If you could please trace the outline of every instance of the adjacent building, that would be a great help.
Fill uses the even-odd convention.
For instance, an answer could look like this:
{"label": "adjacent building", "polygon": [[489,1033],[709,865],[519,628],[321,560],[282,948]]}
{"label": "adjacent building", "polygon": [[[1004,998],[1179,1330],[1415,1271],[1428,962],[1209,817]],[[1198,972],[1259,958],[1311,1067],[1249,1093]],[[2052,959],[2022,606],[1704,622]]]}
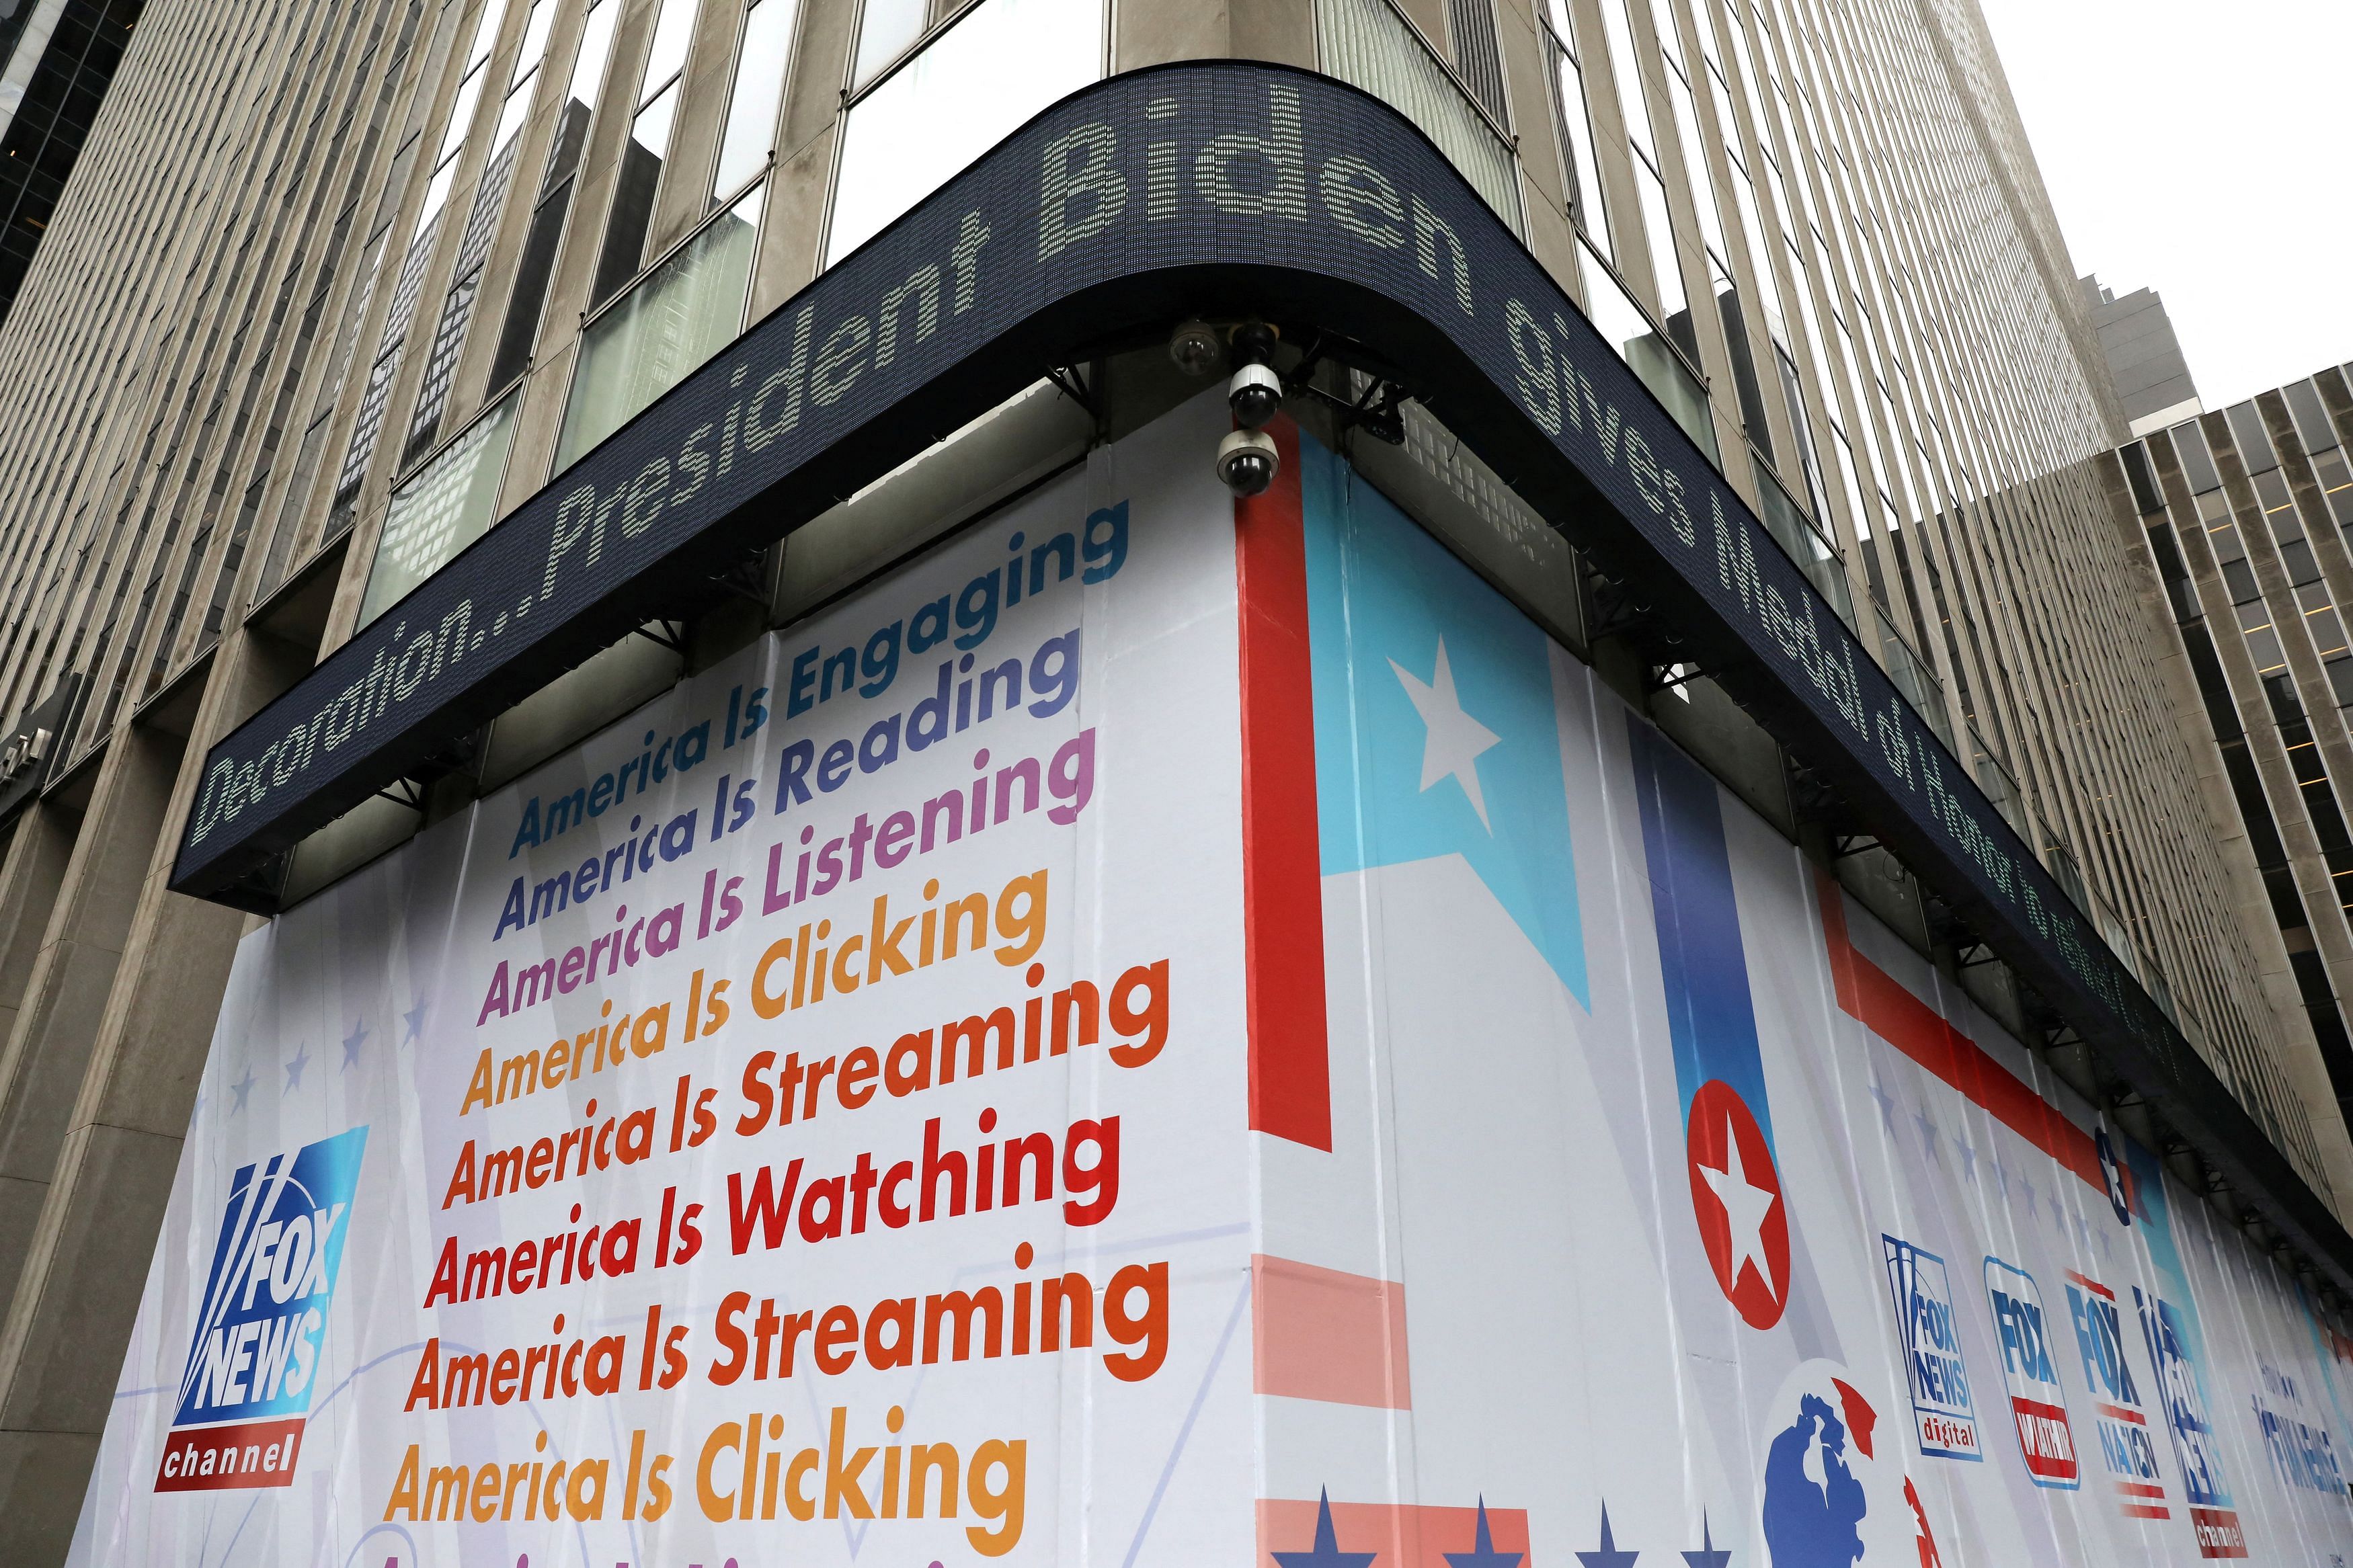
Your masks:
{"label": "adjacent building", "polygon": [[144,8],[144,0],[15,0],[0,16],[0,319],[4,319],[22,288],[40,242],[50,226],[79,153],[90,137],[132,30]]}
{"label": "adjacent building", "polygon": [[2259,900],[2246,889],[2247,920],[2278,925],[2295,1002],[2308,1016],[2340,1104],[2353,1094],[2353,1051],[2343,1006],[2352,972],[2353,847],[2341,795],[2353,756],[2345,710],[2353,702],[2353,658],[2342,616],[2353,579],[2344,531],[2353,521],[2353,478],[2345,444],[2353,401],[2340,366],[2214,412],[2158,429],[2119,450],[2109,481],[2128,540],[2144,537],[2153,609],[2178,638],[2168,671],[2191,731],[2215,745],[2220,773],[2209,784],[2225,788],[2263,882]]}
{"label": "adjacent building", "polygon": [[[47,236],[0,333],[0,706],[14,762],[0,779],[0,1556],[60,1560],[98,1448],[240,941],[617,720],[1157,420],[1199,389],[1168,365],[1184,300],[1142,331],[1018,338],[1034,361],[958,373],[991,397],[894,403],[806,485],[758,502],[797,531],[734,519],[734,552],[597,601],[613,631],[480,691],[334,817],[188,893],[190,828],[244,810],[229,738],[344,648],[409,625],[404,603],[498,524],[561,504],[692,395],[735,440],[726,358],[768,322],[816,409],[860,397],[986,295],[987,228],[953,233],[845,337],[793,338],[792,309],[981,154],[1068,95],[1171,61],[1255,60],[1340,79],[1403,114],[1628,367],[1820,595],[1828,645],[1859,647],[2052,884],[2051,929],[2085,925],[2067,961],[2165,1046],[2120,1053],[2078,1001],[2024,977],[1991,892],[1915,854],[1768,678],[1694,657],[1644,579],[1578,533],[1650,500],[1482,461],[1482,435],[1407,365],[1330,347],[1307,305],[1281,325],[1293,405],[1348,404],[1351,462],[1848,889],[1917,955],[2335,1309],[2353,1202],[2338,964],[2353,952],[2333,889],[2353,849],[2326,797],[2353,756],[2329,684],[2341,547],[2246,542],[2233,578],[2205,518],[2274,516],[2267,483],[2317,540],[2346,404],[2341,383],[2180,426],[2222,442],[2270,433],[2257,460],[2152,435],[2145,468],[2185,546],[2228,683],[2227,779],[2147,671],[2168,646],[2138,591],[2109,458],[2167,383],[2110,374],[2110,301],[2085,297],[1973,0],[155,0],[122,54],[103,116],[59,99],[45,146],[87,136],[74,180],[34,204]],[[1488,258],[1418,197],[1366,182],[1324,202],[1419,278],[1452,279],[1466,313]],[[1219,198],[1257,226],[1314,214],[1279,99],[1258,139],[1274,183]],[[1139,161],[1121,199],[1155,222],[1186,174],[1170,142]],[[2296,637],[2207,595],[2253,571],[2248,605],[2298,605]],[[2153,1072],[2214,1102],[2211,1126],[2150,1110]],[[624,490],[589,493],[600,540],[649,527]],[[2270,838],[2238,815],[2251,767],[2279,825]],[[1060,142],[1061,198],[1106,174]],[[1556,372],[1517,338],[1519,397]],[[329,1069],[324,1035],[278,1083]]]}
{"label": "adjacent building", "polygon": [[2132,435],[2138,437],[2204,411],[2161,297],[2145,287],[2119,298],[2091,276],[2081,280],[2099,344]]}

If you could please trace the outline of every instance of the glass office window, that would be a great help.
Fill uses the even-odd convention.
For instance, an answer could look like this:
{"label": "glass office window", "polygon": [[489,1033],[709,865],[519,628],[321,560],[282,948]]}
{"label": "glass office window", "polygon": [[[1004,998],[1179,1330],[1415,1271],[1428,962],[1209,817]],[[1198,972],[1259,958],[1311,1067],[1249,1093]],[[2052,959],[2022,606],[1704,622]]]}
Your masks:
{"label": "glass office window", "polygon": [[755,187],[695,235],[586,329],[555,457],[555,471],[563,470],[734,339],[740,330],[757,233],[764,187]]}
{"label": "glass office window", "polygon": [[1498,124],[1507,124],[1508,117],[1503,70],[1492,0],[1447,0],[1448,28],[1453,38],[1455,69],[1479,103]]}
{"label": "glass office window", "polygon": [[725,200],[765,169],[773,143],[776,117],[786,73],[798,0],[756,0],[747,14],[713,183],[712,200]]}
{"label": "glass office window", "polygon": [[930,21],[931,10],[927,0],[868,0],[863,8],[852,79],[853,88],[862,87],[919,41]]}
{"label": "glass office window", "polygon": [[452,191],[459,160],[487,77],[484,67],[494,48],[509,0],[487,0],[478,15],[466,56],[464,73],[436,155],[436,163],[396,279],[395,293],[331,503],[329,534],[339,531],[354,519],[358,494],[386,419],[388,400],[438,231],[438,221]]}
{"label": "glass office window", "polygon": [[1666,189],[1660,173],[1647,159],[1638,154],[1633,163],[1636,187],[1649,244],[1659,309],[1682,349],[1695,365],[1699,361],[1698,346],[1688,319],[1688,299],[1675,247]]}
{"label": "glass office window", "polygon": [[2278,461],[2264,422],[2252,400],[2230,406],[2225,412],[2226,424],[2238,447],[2242,462],[2251,475],[2277,468]]}
{"label": "glass office window", "polygon": [[1626,0],[1599,0],[1598,8],[1601,17],[1610,72],[1629,137],[1639,151],[1655,159],[1630,15]]}
{"label": "glass office window", "polygon": [[2340,444],[2313,380],[2307,379],[2292,384],[2282,390],[2290,411],[2295,426],[2308,454],[2329,449]]}
{"label": "glass office window", "polygon": [[1516,235],[1523,232],[1515,149],[1489,113],[1393,0],[1316,0],[1315,17],[1319,65],[1325,73],[1360,88],[1390,105],[1424,132]]}
{"label": "glass office window", "polygon": [[1040,110],[1102,76],[1104,16],[1101,0],[982,0],[853,106],[847,116],[826,264],[830,266],[871,237]]}
{"label": "glass office window", "polygon": [[397,602],[490,527],[493,518],[521,400],[519,394],[508,396],[472,423],[427,464],[394,492],[372,565],[359,618],[364,626]]}
{"label": "glass office window", "polygon": [[2195,494],[2202,495],[2221,489],[2221,480],[2214,464],[2200,424],[2195,418],[2169,429],[2181,468]]}
{"label": "glass office window", "polygon": [[621,0],[595,0],[583,29],[527,237],[518,261],[505,321],[487,385],[494,391],[521,374],[529,363],[575,186],[574,178],[608,60]]}
{"label": "glass office window", "polygon": [[640,100],[655,92],[682,69],[691,39],[694,19],[699,10],[697,0],[662,0],[643,73]]}
{"label": "glass office window", "polygon": [[1668,347],[1662,334],[1593,247],[1580,239],[1578,252],[1585,312],[1589,321],[1652,392],[1713,465],[1722,464],[1705,390],[1680,355]]}
{"label": "glass office window", "polygon": [[430,451],[438,436],[453,387],[454,374],[465,345],[493,234],[520,153],[517,142],[533,95],[557,0],[533,0],[483,172],[453,268],[453,279],[433,341],[399,467],[405,468]]}
{"label": "glass office window", "polygon": [[1613,252],[1603,187],[1599,176],[1584,75],[1572,45],[1567,11],[1561,0],[1551,0],[1545,17],[1544,37],[1552,64],[1556,130],[1564,153],[1570,211],[1573,218],[1606,258]]}
{"label": "glass office window", "polygon": [[597,308],[636,276],[641,265],[682,91],[681,75],[700,0],[662,0],[637,95],[628,142],[625,146],[591,295],[591,310]]}

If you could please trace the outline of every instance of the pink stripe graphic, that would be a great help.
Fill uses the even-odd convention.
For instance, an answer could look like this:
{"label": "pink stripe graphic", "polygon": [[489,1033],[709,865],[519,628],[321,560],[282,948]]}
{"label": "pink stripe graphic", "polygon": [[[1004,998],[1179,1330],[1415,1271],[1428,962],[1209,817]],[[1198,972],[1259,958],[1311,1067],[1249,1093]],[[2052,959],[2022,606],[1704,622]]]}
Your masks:
{"label": "pink stripe graphic", "polygon": [[1404,1294],[1401,1283],[1339,1271],[1258,1254],[1251,1262],[1255,1393],[1388,1409],[1410,1409]]}

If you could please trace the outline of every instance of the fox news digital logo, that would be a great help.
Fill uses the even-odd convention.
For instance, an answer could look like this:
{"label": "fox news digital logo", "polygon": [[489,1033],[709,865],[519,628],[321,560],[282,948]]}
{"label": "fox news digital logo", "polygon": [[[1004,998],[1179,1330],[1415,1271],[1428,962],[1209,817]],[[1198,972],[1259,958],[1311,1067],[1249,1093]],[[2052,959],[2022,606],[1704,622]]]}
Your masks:
{"label": "fox news digital logo", "polygon": [[367,1130],[364,1126],[237,1171],[227,1199],[174,1415],[155,1480],[156,1491],[286,1486],[295,1470]]}
{"label": "fox news digital logo", "polygon": [[1948,1274],[1944,1259],[1908,1242],[1883,1234],[1885,1261],[1893,1304],[1905,1352],[1917,1439],[1924,1454],[1981,1462],[1983,1455]]}

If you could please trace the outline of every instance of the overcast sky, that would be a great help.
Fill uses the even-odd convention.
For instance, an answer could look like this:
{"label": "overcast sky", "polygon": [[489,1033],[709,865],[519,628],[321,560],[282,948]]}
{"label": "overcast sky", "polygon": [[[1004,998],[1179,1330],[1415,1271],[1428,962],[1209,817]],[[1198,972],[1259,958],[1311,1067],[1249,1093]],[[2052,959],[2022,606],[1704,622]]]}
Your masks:
{"label": "overcast sky", "polygon": [[2211,410],[2353,357],[2353,0],[1980,0],[2079,274],[2094,273],[2117,295],[2146,285],[2163,296],[2201,397]]}

